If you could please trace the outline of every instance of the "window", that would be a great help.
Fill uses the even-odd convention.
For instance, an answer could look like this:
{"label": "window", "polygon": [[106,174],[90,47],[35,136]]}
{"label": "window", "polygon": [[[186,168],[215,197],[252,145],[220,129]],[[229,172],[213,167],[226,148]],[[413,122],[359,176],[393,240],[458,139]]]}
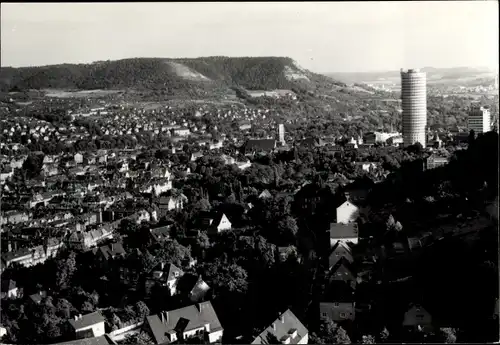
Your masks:
{"label": "window", "polygon": [[322,317],[327,317],[327,313],[326,312],[322,312]]}
{"label": "window", "polygon": [[339,303],[337,302],[335,302],[334,305],[334,307],[339,307]]}
{"label": "window", "polygon": [[341,314],[340,312],[340,318],[346,318],[346,316],[347,318],[346,313],[342,312]]}

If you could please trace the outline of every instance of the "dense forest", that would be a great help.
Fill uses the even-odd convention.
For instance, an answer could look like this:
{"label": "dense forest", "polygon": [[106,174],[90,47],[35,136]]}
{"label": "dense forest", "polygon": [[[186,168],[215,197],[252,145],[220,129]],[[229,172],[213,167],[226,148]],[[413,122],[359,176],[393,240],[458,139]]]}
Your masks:
{"label": "dense forest", "polygon": [[[136,58],[85,64],[69,64],[22,68],[2,68],[0,75],[0,91],[53,88],[66,89],[112,89],[128,87],[150,89],[171,90],[204,88],[212,86],[240,86],[250,89],[269,89],[290,88],[297,84],[288,80],[284,72],[288,68],[295,70],[293,59],[281,57],[243,57],[239,58],[221,57],[203,57],[205,58],[186,59]],[[209,78],[212,82],[185,80],[177,74],[171,63],[179,63]],[[329,79],[323,76],[322,81]]]}

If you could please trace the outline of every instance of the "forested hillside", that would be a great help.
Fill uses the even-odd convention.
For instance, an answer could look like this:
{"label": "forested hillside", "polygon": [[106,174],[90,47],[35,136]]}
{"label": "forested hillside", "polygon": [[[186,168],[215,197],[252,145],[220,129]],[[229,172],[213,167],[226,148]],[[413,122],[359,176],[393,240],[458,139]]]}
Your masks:
{"label": "forested hillside", "polygon": [[[317,76],[310,72],[298,70],[292,59],[281,57],[243,57],[239,58],[225,57],[202,57],[204,58],[185,59],[139,58],[100,62],[89,64],[69,64],[22,68],[2,68],[0,75],[0,91],[53,88],[58,89],[103,89],[134,88],[159,89],[163,90],[197,88],[205,89],[214,86],[239,86],[251,90],[288,89],[309,81],[309,77],[314,77],[324,82],[330,78]],[[189,80],[177,72],[172,64],[179,64],[207,78],[203,80]],[[296,80],[287,75],[286,71],[304,76]]]}

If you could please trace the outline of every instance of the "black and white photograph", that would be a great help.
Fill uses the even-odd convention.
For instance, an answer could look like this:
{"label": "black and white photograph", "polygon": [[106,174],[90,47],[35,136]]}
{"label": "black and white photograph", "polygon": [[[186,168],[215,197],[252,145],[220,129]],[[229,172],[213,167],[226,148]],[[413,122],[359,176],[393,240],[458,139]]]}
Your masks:
{"label": "black and white photograph", "polygon": [[64,345],[283,344],[499,343],[500,339],[499,231],[498,227],[499,163],[499,1],[469,1],[125,2],[1,3],[0,112],[0,345],[45,344]]}

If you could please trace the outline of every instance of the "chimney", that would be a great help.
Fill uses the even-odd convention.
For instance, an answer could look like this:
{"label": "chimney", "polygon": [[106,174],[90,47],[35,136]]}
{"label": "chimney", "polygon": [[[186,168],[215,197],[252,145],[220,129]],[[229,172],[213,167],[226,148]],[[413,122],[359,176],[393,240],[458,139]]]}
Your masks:
{"label": "chimney", "polygon": [[345,193],[344,191],[344,195],[347,200],[350,200],[350,193],[346,191]]}
{"label": "chimney", "polygon": [[284,314],[282,314],[279,316],[279,320],[282,322],[280,323],[284,323]]}
{"label": "chimney", "polygon": [[274,322],[272,325],[273,330],[276,331],[276,325]]}

